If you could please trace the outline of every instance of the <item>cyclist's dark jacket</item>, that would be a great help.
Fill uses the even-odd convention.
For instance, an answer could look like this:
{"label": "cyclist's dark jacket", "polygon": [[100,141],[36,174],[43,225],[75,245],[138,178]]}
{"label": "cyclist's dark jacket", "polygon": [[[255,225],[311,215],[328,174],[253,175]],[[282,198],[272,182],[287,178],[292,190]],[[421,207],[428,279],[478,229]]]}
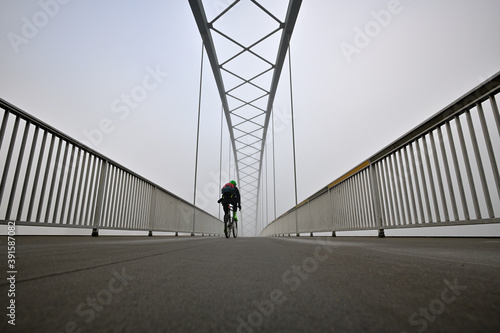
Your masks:
{"label": "cyclist's dark jacket", "polygon": [[236,211],[237,207],[241,205],[241,201],[240,194],[238,188],[234,185],[234,190],[232,194],[223,194],[221,200],[223,204],[224,210],[228,203],[232,205],[233,206],[233,210]]}
{"label": "cyclist's dark jacket", "polygon": [[234,203],[233,202],[238,205],[242,204],[241,203],[241,200],[239,191],[237,187],[235,185],[234,188],[234,192],[231,194],[223,194],[222,197],[223,201],[230,201],[230,203]]}

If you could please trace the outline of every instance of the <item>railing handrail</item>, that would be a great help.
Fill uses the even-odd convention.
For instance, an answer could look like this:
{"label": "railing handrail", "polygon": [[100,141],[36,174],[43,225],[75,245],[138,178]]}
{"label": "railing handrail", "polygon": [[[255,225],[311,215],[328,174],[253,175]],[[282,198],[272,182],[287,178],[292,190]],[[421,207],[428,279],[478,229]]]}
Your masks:
{"label": "railing handrail", "polygon": [[476,105],[485,101],[491,96],[497,95],[500,91],[500,72],[498,72],[488,79],[466,93],[447,106],[400,137],[371,156],[366,160],[357,166],[342,175],[329,184],[323,187],[305,199],[299,204],[291,208],[267,225],[269,226],[284,217],[296,211],[301,206],[326,193],[331,188],[347,180],[352,176],[378,162],[404,147],[424,136],[434,129],[461,115]]}
{"label": "railing handrail", "polygon": [[[109,158],[93,149],[52,126],[28,113],[20,108],[1,98],[0,99],[0,108],[9,111],[27,121],[66,141],[83,150],[114,166],[147,183],[165,192],[179,200],[189,205],[193,205],[193,204],[175,194],[159,185],[140,175],[119,163]],[[218,219],[218,218],[202,209],[196,207],[198,210],[208,214]]]}
{"label": "railing handrail", "polygon": [[431,129],[441,125],[445,123],[454,117],[463,113],[474,105],[474,104],[482,102],[488,99],[488,95],[495,94],[500,91],[500,71],[494,75],[439,111],[426,120],[421,123],[402,136],[379,151],[368,159],[372,164],[388,155],[399,148],[415,140],[420,137]]}
{"label": "railing handrail", "polygon": [[8,102],[0,98],[0,108],[3,114],[0,129],[0,145],[2,152],[0,190],[0,224],[5,224],[15,218],[17,225],[92,228],[92,235],[98,235],[99,229],[134,230],[148,230],[151,236],[153,231],[188,232],[193,236],[197,234],[220,235],[222,231],[222,221],[213,215],[176,195],[157,184],[118,163]]}

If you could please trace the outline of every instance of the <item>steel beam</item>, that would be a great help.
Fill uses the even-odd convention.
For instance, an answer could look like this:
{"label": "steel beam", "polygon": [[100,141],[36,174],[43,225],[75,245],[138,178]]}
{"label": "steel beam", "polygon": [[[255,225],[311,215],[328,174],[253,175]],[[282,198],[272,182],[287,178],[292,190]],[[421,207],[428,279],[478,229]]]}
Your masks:
{"label": "steel beam", "polygon": [[285,59],[287,53],[289,48],[290,39],[293,32],[298,15],[302,0],[290,0],[283,29],[275,65],[275,69],[273,75],[265,117],[263,137],[261,149],[261,153],[259,167],[259,178],[258,185],[260,190],[261,169],[262,170],[263,157],[271,111],[274,103],[274,100]]}
{"label": "steel beam", "polygon": [[[200,0],[189,0],[190,5],[207,53],[219,93],[221,101],[224,111],[232,144],[233,152],[235,157],[235,161],[238,165],[238,161],[232,122],[230,115],[228,103],[225,91],[224,83],[223,81],[219,63],[216,52],[212,36],[210,31],[211,23],[208,23],[203,6],[202,1]],[[238,182],[239,182],[239,169],[237,165],[236,169]]]}
{"label": "steel beam", "polygon": [[[282,70],[289,47],[291,36],[295,26],[302,0],[290,0],[284,22],[280,21],[255,0],[250,1],[278,23],[279,27],[248,47],[243,45],[213,27],[213,23],[238,3],[237,0],[211,22],[208,22],[201,0],[188,0],[207,52],[221,100],[229,131],[236,164],[237,177],[239,182],[243,181],[240,177],[240,163],[244,165],[242,170],[247,168],[256,170],[249,174],[243,171],[243,178],[252,177],[252,183],[257,182],[256,186],[248,183],[257,193],[256,209],[258,209],[258,200],[262,170],[262,163],[268,127],[275,96]],[[224,64],[243,54],[246,50],[272,67],[250,79],[240,77],[236,74],[223,68]],[[235,55],[223,64],[219,63],[213,38],[212,31],[216,32],[244,50]],[[252,50],[253,47],[279,31],[282,30],[280,42],[275,62],[271,63]],[[249,101],[230,95],[231,92],[244,84],[249,84],[261,90],[263,95]],[[249,119],[233,114],[243,119],[241,123],[233,124],[231,118],[231,112],[248,105],[252,106],[263,112]],[[244,81],[238,86],[226,92],[222,76],[222,69]],[[269,91],[253,83],[252,80],[271,70],[274,70]],[[247,132],[235,127],[247,122],[256,125],[259,129]],[[254,158],[259,168],[239,161],[255,154],[259,154],[260,159]],[[244,104],[230,111],[227,99],[228,95]],[[265,110],[253,105],[253,102],[268,96],[267,106]],[[251,144],[247,144],[238,139],[248,135],[258,140]],[[259,117],[265,113],[263,125],[256,123],[252,119]],[[245,148],[254,148],[255,152],[249,155],[240,151]],[[262,129],[263,130],[261,139],[252,133]],[[234,133],[235,129],[244,133],[236,139]],[[260,150],[252,145],[260,143]],[[244,145],[237,150],[237,142]],[[238,153],[244,156],[241,160]],[[257,226],[257,217],[254,218]]]}

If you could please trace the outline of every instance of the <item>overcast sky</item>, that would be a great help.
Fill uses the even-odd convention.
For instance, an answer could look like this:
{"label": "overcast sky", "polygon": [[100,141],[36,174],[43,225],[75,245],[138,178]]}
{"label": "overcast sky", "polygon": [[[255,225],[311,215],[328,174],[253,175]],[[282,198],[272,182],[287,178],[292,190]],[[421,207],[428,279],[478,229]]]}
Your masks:
{"label": "overcast sky", "polygon": [[[201,49],[201,38],[187,1],[89,1],[87,0],[0,1],[0,97],[192,203]],[[291,42],[292,70],[299,202],[326,185],[500,70],[500,0],[409,0],[391,1],[303,0]],[[206,60],[203,76],[198,187],[197,205],[217,216],[221,106],[211,71]],[[288,68],[284,67],[275,102],[277,215],[281,214],[294,206],[289,81]],[[204,4],[209,20],[230,4],[229,0],[204,0]],[[284,17],[288,1],[269,0],[260,2],[280,18]],[[266,197],[269,220],[273,216],[271,159],[267,164],[268,193]],[[224,127],[223,181],[227,181],[229,146],[227,131]],[[235,28],[235,36],[244,39],[261,26],[257,20],[254,27]],[[248,19],[247,4],[243,3],[232,15]],[[126,99],[139,85],[147,94],[135,99]],[[230,54],[231,50],[220,47],[221,54]],[[220,24],[234,24],[229,20]]]}

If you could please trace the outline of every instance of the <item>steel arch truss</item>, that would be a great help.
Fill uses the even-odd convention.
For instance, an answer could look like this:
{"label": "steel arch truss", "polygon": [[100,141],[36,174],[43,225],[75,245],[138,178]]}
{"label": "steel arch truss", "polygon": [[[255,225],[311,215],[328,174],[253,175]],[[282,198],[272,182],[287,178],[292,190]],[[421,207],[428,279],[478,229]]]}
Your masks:
{"label": "steel arch truss", "polygon": [[233,152],[236,161],[237,177],[244,202],[243,220],[248,229],[250,224],[256,223],[262,164],[267,131],[276,91],[290,41],[302,0],[290,0],[283,21],[258,2],[262,0],[236,0],[208,22],[202,0],[189,0],[190,5],[203,41],[218,89],[231,139]]}

